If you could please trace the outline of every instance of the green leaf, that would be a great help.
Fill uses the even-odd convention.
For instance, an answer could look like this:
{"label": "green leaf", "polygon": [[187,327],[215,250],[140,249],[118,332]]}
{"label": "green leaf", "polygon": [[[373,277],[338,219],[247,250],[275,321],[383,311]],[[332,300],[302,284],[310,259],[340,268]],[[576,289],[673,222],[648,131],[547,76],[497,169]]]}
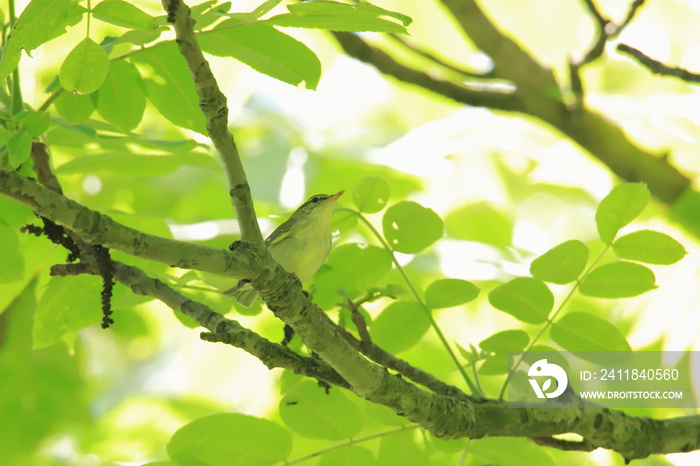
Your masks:
{"label": "green leaf", "polygon": [[504,330],[496,333],[481,341],[479,345],[483,350],[493,352],[510,352],[521,351],[526,347],[529,342],[529,336],[525,331],[519,330]]}
{"label": "green leaf", "polygon": [[321,64],[316,55],[302,43],[288,35],[277,30],[269,24],[259,23],[238,23],[232,19],[219,25],[214,29],[198,35],[198,41],[203,51],[219,57],[233,57],[260,72],[287,83],[295,85],[305,82],[307,88],[315,89],[320,78],[321,70]]}
{"label": "green leaf", "polygon": [[207,1],[191,7],[191,14],[192,18],[195,22],[194,26],[196,31],[200,31],[226,16],[230,18],[236,17],[239,15],[247,17],[240,22],[251,22],[257,19],[250,13],[229,13],[232,4],[230,1],[216,5],[217,1]]}
{"label": "green leaf", "polygon": [[606,244],[611,244],[615,236],[620,229],[629,223],[641,213],[649,200],[650,194],[645,184],[639,183],[626,183],[617,186],[603,199],[598,207],[596,214],[596,219],[597,227],[601,240]]}
{"label": "green leaf", "polygon": [[120,44],[127,43],[142,46],[154,41],[160,37],[162,33],[168,29],[160,26],[160,28],[153,30],[133,30],[127,31],[121,36],[120,36],[115,44]]}
{"label": "green leaf", "polygon": [[326,393],[325,389],[310,381],[305,381],[289,390],[279,405],[280,415],[285,424],[293,431],[304,437],[336,440],[352,438],[360,431],[364,423],[364,416],[356,404],[349,400],[340,389],[333,389]]}
{"label": "green leaf", "polygon": [[375,213],[381,211],[385,206],[388,201],[390,192],[390,187],[387,181],[378,176],[367,176],[358,182],[353,189],[352,196],[352,200],[355,206],[360,212],[367,213]]}
{"label": "green leaf", "polygon": [[4,48],[2,60],[0,64],[0,80],[10,75],[17,66],[21,57],[21,50],[30,51],[47,42],[65,33],[65,28],[78,23],[85,9],[79,5],[77,0],[32,0],[22,12],[11,31]]}
{"label": "green leaf", "polygon": [[219,413],[198,419],[180,428],[173,436],[167,446],[169,456],[183,465],[230,466],[233,462],[253,466],[263,466],[283,462],[287,459],[292,447],[292,437],[288,430],[271,421],[237,413]]}
{"label": "green leaf", "polygon": [[95,108],[92,97],[68,92],[62,92],[54,102],[54,105],[59,115],[67,122],[75,125],[83,122],[91,115]]}
{"label": "green leaf", "polygon": [[489,294],[489,302],[496,308],[512,315],[519,320],[530,323],[537,324],[545,322],[553,306],[554,298],[548,287],[540,281],[533,278],[521,277],[501,285],[494,289]]}
{"label": "green leaf", "polygon": [[64,277],[52,277],[38,304],[34,319],[33,338],[33,348],[37,349],[49,346],[58,342],[63,335],[85,328],[100,321],[102,317],[100,299],[102,284],[99,277],[84,275]]}
{"label": "green leaf", "polygon": [[334,249],[330,254],[326,264],[326,268],[321,275],[317,276],[316,283],[320,288],[323,283],[335,288],[341,286],[347,290],[362,290],[377,285],[391,268],[391,259],[389,253],[384,249],[374,246],[361,245],[356,243],[346,243]]}
{"label": "green leaf", "polygon": [[50,123],[50,117],[48,113],[40,111],[22,111],[14,116],[14,121],[20,128],[25,130],[29,136],[34,137],[40,136],[48,130]]}
{"label": "green leaf", "polygon": [[646,267],[640,264],[625,262],[616,262],[597,267],[588,274],[583,280],[580,286],[580,291],[583,295],[602,298],[620,298],[636,296],[648,291],[656,288],[654,273]]}
{"label": "green leaf", "polygon": [[463,206],[448,214],[445,219],[445,227],[448,236],[457,239],[481,242],[501,248],[510,246],[512,239],[513,224],[510,220],[488,203],[480,202]]}
{"label": "green leaf", "polygon": [[608,322],[589,313],[573,312],[566,315],[552,325],[550,332],[552,340],[568,351],[630,351],[631,349],[625,338],[617,328]]}
{"label": "green leaf", "polygon": [[199,99],[189,70],[175,43],[171,42],[164,42],[142,50],[130,56],[130,60],[144,70],[142,74],[147,96],[162,115],[176,125],[207,135],[205,118],[199,106]]}
{"label": "green leaf", "polygon": [[376,460],[371,451],[365,448],[357,446],[349,446],[341,449],[322,454],[317,466],[347,466],[354,465],[371,466],[376,464]]}
{"label": "green leaf", "polygon": [[[6,145],[9,140],[10,136],[10,132],[4,128],[3,129],[0,125],[0,146]],[[2,158],[1,155],[0,158]]]}
{"label": "green leaf", "polygon": [[[401,13],[385,9],[372,4],[368,2],[363,2],[353,6],[358,10],[364,13],[369,14],[373,14],[379,16],[387,16],[395,19],[400,21],[404,26],[409,26],[414,20],[410,17]],[[291,5],[295,8],[299,8],[299,4]]]}
{"label": "green leaf", "polygon": [[430,326],[429,321],[423,309],[415,302],[396,301],[388,305],[370,325],[370,334],[373,342],[381,348],[390,353],[397,353],[409,349],[421,339]]}
{"label": "green leaf", "polygon": [[484,376],[494,376],[507,374],[509,370],[509,357],[508,353],[501,352],[497,352],[485,358],[483,363],[478,370],[479,375]]}
{"label": "green leaf", "polygon": [[335,305],[339,299],[338,290],[343,290],[343,294],[352,297],[360,296],[366,290],[377,286],[385,275],[390,271],[392,262],[390,253],[385,249],[374,246],[361,245],[356,243],[346,243],[332,250],[326,262],[315,275],[314,284],[316,291],[314,295],[314,303],[323,309],[329,308]]}
{"label": "green leaf", "polygon": [[384,236],[392,248],[398,252],[411,254],[420,252],[442,237],[443,231],[443,221],[432,209],[426,208],[417,203],[410,201],[401,201],[388,208],[383,217],[382,223]]}
{"label": "green leaf", "polygon": [[255,19],[257,19],[263,16],[269,12],[277,6],[283,0],[267,0],[261,4],[251,13]]}
{"label": "green leaf", "polygon": [[122,27],[132,29],[143,30],[154,29],[155,25],[155,21],[153,17],[132,4],[122,0],[103,0],[92,9],[92,13],[94,17],[102,21]]}
{"label": "green leaf", "polygon": [[675,263],[682,259],[687,253],[683,246],[674,239],[663,233],[650,230],[639,230],[616,239],[612,246],[613,250],[618,257],[652,264],[667,265]]}
{"label": "green leaf", "polygon": [[24,258],[20,251],[20,243],[14,230],[4,223],[0,221],[0,249],[0,283],[9,283],[22,280],[24,276]]}
{"label": "green leaf", "polygon": [[77,92],[84,95],[92,93],[102,86],[110,69],[110,61],[108,56],[104,49],[90,38],[85,38],[68,54],[62,65],[59,73],[59,77],[62,87],[70,92]]}
{"label": "green leaf", "polygon": [[32,145],[32,139],[25,131],[17,130],[11,133],[7,143],[9,154],[9,160],[10,164],[13,168],[17,168],[21,164],[25,162],[30,156]]}
{"label": "green leaf", "polygon": [[[396,33],[407,33],[405,27],[413,21],[407,16],[365,3],[354,5],[330,1],[316,1],[295,4],[288,6],[290,13],[274,16],[266,21],[279,26],[306,28],[317,28],[338,31],[366,31]],[[397,19],[403,23],[399,24],[390,19]]]}
{"label": "green leaf", "polygon": [[558,284],[564,284],[569,283],[577,279],[585,267],[588,259],[589,250],[581,241],[575,240],[571,240],[562,243],[556,246],[532,261],[530,268],[532,276],[540,280]]}
{"label": "green leaf", "polygon": [[443,279],[432,282],[426,290],[425,295],[426,303],[430,308],[435,309],[451,307],[457,306],[473,300],[478,296],[479,290],[474,284],[468,281],[459,279]]}
{"label": "green leaf", "polygon": [[[142,87],[141,78],[135,66],[123,60],[115,60],[112,65],[103,87],[99,90],[97,108],[98,113],[107,121],[125,132],[129,132],[138,126],[143,116],[146,104],[146,97]],[[117,0],[109,0],[112,2]]]}
{"label": "green leaf", "polygon": [[428,456],[424,449],[420,448],[416,441],[413,430],[408,430],[388,435],[382,436],[379,446],[377,461],[377,466],[424,466],[430,464]]}

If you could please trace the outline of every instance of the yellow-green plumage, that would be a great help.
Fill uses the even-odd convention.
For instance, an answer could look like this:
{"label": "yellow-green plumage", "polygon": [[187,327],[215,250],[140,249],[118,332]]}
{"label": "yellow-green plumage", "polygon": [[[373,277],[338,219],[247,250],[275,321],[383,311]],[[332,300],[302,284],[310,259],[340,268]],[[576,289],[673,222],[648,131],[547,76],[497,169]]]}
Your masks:
{"label": "yellow-green plumage", "polygon": [[[303,282],[311,278],[326,259],[330,250],[331,242],[330,224],[335,204],[344,191],[332,195],[320,194],[311,197],[292,214],[289,219],[277,228],[265,241],[272,256],[287,272],[295,274],[298,279]],[[240,280],[236,286],[223,292],[224,295],[233,296],[242,306],[247,307],[251,306],[257,297],[257,293],[247,280]]]}

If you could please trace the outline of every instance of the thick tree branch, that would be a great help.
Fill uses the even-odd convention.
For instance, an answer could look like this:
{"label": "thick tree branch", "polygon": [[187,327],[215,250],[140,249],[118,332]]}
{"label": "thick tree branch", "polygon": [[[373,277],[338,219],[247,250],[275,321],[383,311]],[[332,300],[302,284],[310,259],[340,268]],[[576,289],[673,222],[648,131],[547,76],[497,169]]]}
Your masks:
{"label": "thick tree branch", "polygon": [[[271,310],[298,333],[306,345],[326,361],[349,383],[355,393],[370,401],[385,405],[441,438],[480,438],[487,436],[545,437],[568,432],[579,433],[590,445],[612,449],[622,454],[627,459],[642,458],[654,453],[684,452],[700,448],[700,439],[696,434],[700,426],[700,416],[661,420],[630,417],[620,411],[615,411],[580,401],[577,408],[509,408],[506,403],[498,401],[478,401],[435,394],[423,390],[369,361],[352,348],[301,293],[288,294],[274,287],[258,286],[257,288]],[[297,282],[288,277],[292,286],[300,287]],[[275,278],[266,283],[280,283]]]}
{"label": "thick tree branch", "polygon": [[[491,55],[497,63],[494,71],[498,76],[511,79],[517,89],[515,93],[496,98],[493,93],[479,96],[477,91],[466,90],[452,83],[434,80],[420,71],[400,65],[385,53],[370,47],[357,36],[337,35],[347,53],[402,81],[417,85],[454,100],[469,105],[484,106],[492,109],[514,111],[533,116],[556,128],[610,168],[613,173],[628,181],[646,183],[653,195],[663,202],[674,203],[690,188],[690,180],[669,163],[667,159],[647,153],[630,142],[622,131],[602,116],[585,108],[577,112],[570,112],[563,103],[548,97],[546,90],[557,86],[551,72],[541,67],[514,43],[495,29],[473,1],[442,0],[477,45]],[[697,225],[693,223],[693,219],[679,216],[677,220],[692,231],[697,231]]]}
{"label": "thick tree branch", "polygon": [[228,179],[232,201],[240,228],[242,241],[250,243],[263,243],[263,238],[258,226],[249,186],[233,136],[228,129],[228,111],[226,97],[220,90],[211,70],[196,40],[193,27],[194,23],[190,15],[190,10],[181,0],[163,0],[162,4],[168,15],[168,21],[172,23],[176,34],[178,47],[190,70],[199,96],[199,102],[207,122],[207,131],[221,158]]}
{"label": "thick tree branch", "polygon": [[37,214],[53,221],[74,232],[89,243],[102,245],[134,256],[159,262],[175,267],[200,270],[234,278],[242,278],[251,274],[259,266],[261,249],[253,245],[244,245],[245,251],[234,253],[225,250],[172,240],[144,233],[122,225],[105,215],[89,209],[26,178],[14,171],[0,168],[0,192],[27,205]]}
{"label": "thick tree branch", "polygon": [[515,84],[526,109],[536,105],[543,105],[548,107],[548,111],[562,112],[564,110],[559,103],[546,96],[552,95],[552,91],[559,88],[552,72],[538,63],[510,38],[500,32],[489,20],[474,0],[442,0],[442,4],[449,10],[464,32],[478,48],[490,56],[494,63],[494,75],[510,81]]}
{"label": "thick tree branch", "polygon": [[[257,284],[261,294],[275,314],[294,328],[308,347],[320,355],[358,395],[391,408],[439,437],[447,438],[501,436],[544,437],[567,432],[580,433],[590,445],[613,449],[627,458],[641,458],[653,453],[683,452],[700,448],[700,439],[696,434],[700,429],[700,416],[663,420],[630,417],[621,412],[591,406],[564,409],[510,408],[500,401],[485,401],[479,402],[426,392],[368,360],[350,346],[301,293],[299,282],[278,266],[264,269]],[[141,257],[149,258],[169,256],[177,247],[184,246],[176,255],[184,254],[185,261],[201,270],[226,269],[226,261],[237,264],[237,254],[153,237],[124,227],[8,170],[0,169],[0,191],[24,202],[41,214],[53,219],[87,238],[111,247],[138,244]],[[221,316],[202,311],[197,304],[149,278],[137,269],[116,267],[115,278],[130,284],[136,293],[156,294],[172,307],[186,312],[217,335],[215,339],[249,345],[251,336]],[[322,366],[312,370],[303,360],[295,361],[290,356],[277,350],[277,359],[266,360],[311,372],[316,378],[338,381]],[[90,227],[95,227],[100,233],[91,232]],[[98,227],[108,225],[104,233]],[[153,254],[154,248],[162,251]],[[256,340],[254,346],[262,343]]]}
{"label": "thick tree branch", "polygon": [[[273,267],[262,267],[261,273],[250,281],[274,314],[294,329],[308,347],[326,361],[349,385],[354,392],[371,401],[385,405],[442,438],[501,436],[543,437],[566,432],[577,432],[593,444],[617,450],[627,458],[645,457],[652,453],[666,453],[674,451],[687,451],[700,447],[700,438],[693,434],[700,425],[700,416],[668,420],[656,420],[628,417],[624,413],[603,408],[588,407],[559,409],[526,408],[512,409],[497,401],[474,402],[427,392],[368,360],[349,345],[315,308],[308,298],[302,294],[300,284],[275,263]],[[187,18],[187,9],[176,0],[164,2],[170,19],[181,27],[191,29],[191,21],[176,17],[183,15]],[[267,264],[271,260],[268,253],[263,263]],[[195,71],[194,80],[199,78]]]}

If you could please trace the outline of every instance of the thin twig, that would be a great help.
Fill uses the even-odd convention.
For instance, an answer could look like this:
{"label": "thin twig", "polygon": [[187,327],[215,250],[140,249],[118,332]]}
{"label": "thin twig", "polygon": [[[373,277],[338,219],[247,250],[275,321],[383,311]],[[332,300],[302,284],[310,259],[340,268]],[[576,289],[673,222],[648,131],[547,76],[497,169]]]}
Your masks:
{"label": "thin twig", "polygon": [[455,66],[447,62],[443,59],[434,54],[427,51],[417,46],[410,41],[396,34],[387,34],[387,37],[402,45],[404,47],[434,63],[439,66],[456,73],[473,78],[481,78],[481,79],[490,77],[493,73],[491,71],[484,73],[469,71]]}
{"label": "thin twig", "polygon": [[596,22],[598,26],[598,32],[593,42],[585,53],[579,58],[569,60],[570,89],[575,99],[573,107],[577,109],[581,108],[584,93],[583,84],[580,77],[580,68],[592,62],[597,59],[602,55],[609,40],[618,36],[624,28],[628,26],[635,16],[638,11],[645,2],[645,0],[635,0],[631,3],[625,16],[621,23],[616,25],[613,21],[605,17],[598,9],[593,0],[583,0],[589,11],[589,12]]}
{"label": "thin twig", "polygon": [[700,74],[692,72],[680,67],[671,67],[666,65],[661,62],[651,58],[639,50],[626,44],[620,44],[616,47],[618,51],[629,55],[638,61],[653,73],[666,76],[670,76],[678,78],[688,82],[696,83],[700,82]]}

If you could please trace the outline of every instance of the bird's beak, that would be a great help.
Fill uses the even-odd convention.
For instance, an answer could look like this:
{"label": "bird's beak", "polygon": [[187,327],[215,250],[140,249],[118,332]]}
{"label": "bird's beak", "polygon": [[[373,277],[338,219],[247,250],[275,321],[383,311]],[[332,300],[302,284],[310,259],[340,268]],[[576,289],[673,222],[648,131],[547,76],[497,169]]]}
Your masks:
{"label": "bird's beak", "polygon": [[331,196],[330,199],[331,199],[335,201],[344,193],[344,190],[341,190],[341,191]]}

